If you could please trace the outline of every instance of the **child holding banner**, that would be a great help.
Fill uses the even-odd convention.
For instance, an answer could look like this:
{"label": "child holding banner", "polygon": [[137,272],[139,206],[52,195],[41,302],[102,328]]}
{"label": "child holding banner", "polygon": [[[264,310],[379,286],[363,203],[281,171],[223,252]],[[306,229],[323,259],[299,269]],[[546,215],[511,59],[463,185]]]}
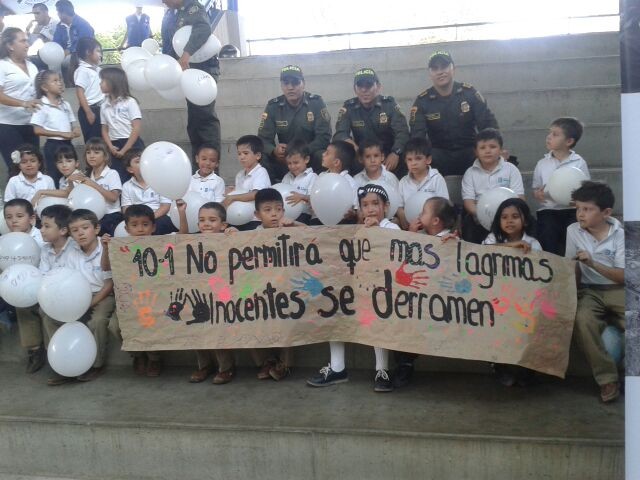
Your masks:
{"label": "child holding banner", "polygon": [[522,249],[526,254],[530,251],[542,251],[541,244],[532,236],[535,221],[526,202],[520,198],[511,198],[502,202],[498,208],[494,217],[491,227],[491,231],[482,243],[484,245],[497,245]]}

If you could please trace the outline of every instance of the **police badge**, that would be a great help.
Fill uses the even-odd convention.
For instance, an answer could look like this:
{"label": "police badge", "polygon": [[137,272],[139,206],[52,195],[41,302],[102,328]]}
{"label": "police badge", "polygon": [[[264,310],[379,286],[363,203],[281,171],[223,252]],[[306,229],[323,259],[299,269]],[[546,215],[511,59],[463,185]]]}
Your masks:
{"label": "police badge", "polygon": [[381,112],[383,113],[380,113],[379,120],[380,124],[387,124],[388,122],[388,117],[386,113],[385,112]]}
{"label": "police badge", "polygon": [[470,106],[468,102],[467,101],[463,101],[460,105],[461,111],[464,113],[466,113],[470,111]]}
{"label": "police badge", "polygon": [[309,111],[308,113],[307,111],[307,120],[309,123],[313,123],[314,121],[314,116],[313,112]]}

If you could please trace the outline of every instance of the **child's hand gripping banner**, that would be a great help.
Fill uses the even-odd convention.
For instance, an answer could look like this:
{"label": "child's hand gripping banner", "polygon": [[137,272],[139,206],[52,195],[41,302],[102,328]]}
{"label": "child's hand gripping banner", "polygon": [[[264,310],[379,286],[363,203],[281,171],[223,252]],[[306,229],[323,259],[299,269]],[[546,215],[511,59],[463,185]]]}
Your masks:
{"label": "child's hand gripping banner", "polygon": [[110,257],[114,277],[117,309],[125,350],[233,349],[296,346],[332,340],[364,344],[420,354],[514,364],[562,377],[566,371],[576,307],[575,263],[551,254],[533,253],[525,255],[513,248],[480,246],[453,240],[443,244],[440,238],[386,229],[355,227],[337,227],[271,229],[225,235],[174,235],[112,239]]}

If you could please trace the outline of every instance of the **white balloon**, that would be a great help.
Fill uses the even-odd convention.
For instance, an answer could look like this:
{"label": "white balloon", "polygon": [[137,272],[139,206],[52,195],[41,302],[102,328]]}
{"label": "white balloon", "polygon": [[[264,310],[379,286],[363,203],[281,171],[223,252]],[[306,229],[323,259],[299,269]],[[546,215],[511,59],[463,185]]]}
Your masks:
{"label": "white balloon", "polygon": [[172,45],[178,57],[181,57],[184,51],[184,47],[185,47],[191,35],[192,26],[188,25],[181,28],[176,31],[172,39]]}
{"label": "white balloon", "polygon": [[36,242],[29,234],[20,232],[10,232],[0,237],[0,269],[4,270],[15,264],[29,264],[35,266],[39,266],[40,256],[40,248]]}
{"label": "white balloon", "polygon": [[48,65],[50,69],[57,70],[61,66],[65,56],[64,49],[57,43],[52,41],[46,43],[38,50],[38,54],[41,60]]}
{"label": "white balloon", "polygon": [[353,205],[354,197],[354,193],[348,181],[340,175],[335,173],[324,173],[318,177],[313,186],[310,195],[310,201],[314,212],[321,222],[325,225],[337,225]]}
{"label": "white balloon", "polygon": [[158,53],[160,46],[158,42],[155,39],[151,38],[147,38],[142,42],[141,47],[142,48],[152,54],[152,55]]}
{"label": "white balloon", "polygon": [[[212,33],[203,46],[191,55],[190,62],[193,63],[201,63],[211,58],[219,53],[222,47],[221,41],[214,35]],[[192,27],[188,25],[177,30],[172,39],[172,44],[176,53],[179,57],[182,56],[185,47],[188,42],[191,35]]]}
{"label": "white balloon", "polygon": [[5,270],[0,277],[0,296],[9,304],[15,307],[24,308],[34,306],[37,302],[37,296],[42,280],[42,274],[38,268],[32,265],[26,264],[14,264]]}
{"label": "white balloon", "polygon": [[129,65],[135,61],[143,59],[147,60],[151,58],[152,54],[143,48],[141,47],[129,47],[122,53],[121,58],[121,65],[125,72]]}
{"label": "white balloon", "polygon": [[148,60],[144,59],[140,59],[132,62],[128,65],[125,71],[129,85],[133,90],[143,91],[148,90],[150,86],[145,75],[145,72]]}
{"label": "white balloon", "polygon": [[[238,226],[247,224],[254,219],[255,209],[255,202],[246,202],[236,201],[227,206],[227,222],[231,225]],[[248,193],[243,190],[234,190],[227,195],[235,195],[244,193]]]}
{"label": "white balloon", "polygon": [[178,62],[171,56],[164,54],[158,54],[149,59],[146,64],[145,73],[146,79],[151,86],[157,90],[167,90],[172,88],[179,84],[183,72]]}
{"label": "white balloon", "polygon": [[54,205],[61,205],[68,206],[68,198],[45,196],[40,198],[36,206],[36,210],[38,217],[42,217],[42,212],[46,207]]}
{"label": "white balloon", "polygon": [[490,230],[493,221],[500,204],[504,201],[510,198],[517,198],[517,196],[513,190],[505,187],[498,187],[487,191],[480,195],[477,204],[477,217],[480,223],[486,230]]}
{"label": "white balloon", "polygon": [[87,326],[80,322],[71,322],[61,326],[54,334],[51,339],[47,351],[47,355],[48,361],[52,369],[57,373],[66,377],[76,377],[86,372],[94,364],[97,354],[97,345],[94,336]]}
{"label": "white balloon", "polygon": [[287,199],[292,193],[296,191],[295,187],[291,185],[282,183],[279,183],[271,186],[273,188],[280,192],[283,198],[284,202],[284,212],[286,217],[295,220],[302,214],[305,205],[302,201],[295,205],[291,205],[287,203]]}
{"label": "white balloon", "polygon": [[37,296],[38,302],[43,311],[50,317],[61,322],[74,322],[83,316],[89,308],[92,300],[92,294],[91,287],[88,281],[79,271],[67,267],[55,269],[45,273]]}
{"label": "white balloon", "polygon": [[121,221],[116,227],[114,231],[114,235],[112,235],[116,238],[120,238],[129,236],[128,232],[126,231],[125,222],[126,221]]}
{"label": "white balloon", "polygon": [[182,74],[181,83],[182,89],[187,99],[193,104],[203,106],[211,104],[217,98],[217,85],[215,80],[209,73],[196,69],[187,69]]}
{"label": "white balloon", "polygon": [[401,197],[398,189],[394,186],[381,179],[368,182],[370,183],[382,186],[388,194],[389,198],[389,206],[386,214],[386,218],[391,219],[394,217],[401,203]]}
{"label": "white balloon", "polygon": [[164,99],[176,103],[181,103],[185,101],[185,96],[180,83],[173,88],[168,90],[156,90],[159,95]]}
{"label": "white balloon", "polygon": [[4,235],[11,232],[6,222],[3,209],[0,209],[0,235]]}
{"label": "white balloon", "polygon": [[415,220],[420,216],[424,206],[424,203],[430,198],[434,196],[432,193],[422,191],[418,191],[409,197],[405,203],[404,209],[405,217],[409,223]]}
{"label": "white balloon", "polygon": [[76,186],[75,186],[69,195],[68,200],[69,205],[72,210],[81,209],[87,209],[93,211],[99,220],[106,214],[107,206],[104,197],[95,189],[86,185],[81,184]]}
{"label": "white balloon", "polygon": [[566,166],[557,169],[552,173],[546,185],[546,189],[553,200],[560,205],[565,206],[569,206],[571,202],[571,196],[574,190],[580,187],[583,181],[589,180],[582,170],[572,166]]}
{"label": "white balloon", "polygon": [[189,188],[192,173],[191,161],[185,152],[179,147],[172,143],[164,141],[159,141],[152,144],[145,148],[142,154],[140,163],[141,173],[144,179],[154,191],[160,195],[176,200],[181,198],[185,195]]}
{"label": "white balloon", "polygon": [[[199,210],[202,205],[208,201],[197,192],[189,191],[183,196],[182,200],[187,204],[186,213],[189,233],[195,233],[199,231],[198,224]],[[172,202],[169,214],[171,220],[175,227],[179,229],[180,227],[179,213],[175,202]]]}

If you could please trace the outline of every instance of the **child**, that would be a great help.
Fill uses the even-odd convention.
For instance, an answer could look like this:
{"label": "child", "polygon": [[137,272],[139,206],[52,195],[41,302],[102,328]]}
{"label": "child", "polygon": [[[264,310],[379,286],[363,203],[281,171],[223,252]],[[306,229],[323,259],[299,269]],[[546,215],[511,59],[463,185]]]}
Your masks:
{"label": "child", "polygon": [[318,176],[309,165],[310,157],[310,151],[306,143],[298,140],[294,140],[287,145],[286,156],[287,167],[289,171],[282,179],[283,184],[295,187],[295,191],[284,200],[290,205],[295,205],[303,201],[304,205],[302,213],[296,220],[300,222],[308,225],[311,219],[310,196],[310,190]]}
{"label": "child", "polygon": [[102,134],[101,130],[100,109],[105,97],[100,86],[100,63],[102,59],[102,48],[100,44],[95,38],[83,37],[78,40],[76,51],[79,59],[79,63],[73,75],[79,107],[78,112],[78,118],[85,142],[92,138],[100,138]]}
{"label": "child", "polygon": [[74,174],[81,174],[79,167],[79,163],[75,149],[71,146],[61,146],[56,152],[56,167],[62,176],[59,181],[59,189],[38,190],[31,201],[36,207],[38,202],[41,198],[46,196],[62,198],[67,198],[73,187],[73,183],[69,183],[68,178]]}
{"label": "child", "polygon": [[578,344],[585,354],[596,381],[600,387],[600,397],[603,402],[612,402],[618,398],[620,390],[619,376],[616,364],[604,347],[601,334],[607,323],[625,331],[625,299],[624,284],[625,250],[624,230],[620,222],[611,216],[615,200],[612,190],[605,184],[586,180],[581,186],[571,194],[577,208],[577,222],[568,227],[565,257],[578,260],[578,267],[576,273],[578,285],[578,304],[574,333]]}
{"label": "child", "polygon": [[514,191],[519,197],[524,199],[524,188],[521,174],[515,165],[504,160],[501,155],[503,144],[502,134],[497,130],[490,127],[479,132],[476,138],[475,147],[476,159],[471,167],[467,169],[462,180],[462,196],[464,204],[465,213],[463,217],[462,234],[464,240],[475,243],[481,243],[489,233],[477,220],[477,201],[484,192],[499,187],[505,187]]}
{"label": "child", "polygon": [[198,170],[192,177],[189,190],[197,192],[208,202],[222,202],[225,195],[225,184],[223,179],[217,175],[219,164],[219,152],[217,148],[210,144],[202,144],[196,151],[196,162],[198,166]]}
{"label": "child", "polygon": [[167,214],[168,214],[171,204],[171,200],[156,193],[143,179],[140,170],[140,158],[143,151],[133,148],[126,153],[124,157],[124,163],[128,173],[132,175],[131,179],[124,183],[122,187],[121,203],[126,222],[126,213],[129,207],[133,205],[146,205],[150,207],[154,213],[155,217],[155,230],[156,234],[161,235],[172,233],[176,230]]}
{"label": "child", "polygon": [[43,158],[39,151],[33,146],[28,144],[23,144],[12,155],[13,166],[12,171],[14,175],[8,181],[4,194],[4,201],[7,202],[13,199],[24,199],[28,201],[32,201],[39,191],[56,189],[53,180],[50,176],[42,174],[43,164]]}
{"label": "child", "polygon": [[119,173],[121,182],[127,181],[130,177],[124,166],[122,159],[127,152],[132,148],[144,149],[144,144],[140,137],[141,129],[141,112],[136,99],[131,96],[127,79],[125,72],[118,68],[110,67],[100,71],[100,87],[106,97],[101,106],[100,115],[102,127],[102,137],[112,155],[112,166]]}
{"label": "child", "polygon": [[[270,187],[271,185],[267,170],[259,164],[262,155],[263,147],[263,143],[261,139],[253,134],[240,137],[236,143],[237,149],[238,159],[243,169],[235,176],[235,190],[245,190],[247,193],[227,195],[222,204],[228,209],[231,204],[236,201],[251,202],[255,200],[256,192],[262,189]],[[245,225],[239,226],[239,230],[251,230],[260,225],[260,221],[254,215],[254,220]]]}
{"label": "child", "polygon": [[88,167],[87,171],[87,175],[81,173],[77,174],[73,174],[68,177],[68,181],[81,183],[96,189],[104,198],[107,204],[107,212],[100,221],[101,228],[101,232],[113,235],[116,226],[122,221],[123,217],[120,208],[120,196],[122,189],[121,179],[117,172],[109,167],[110,159],[107,147],[102,140],[96,138],[89,140],[85,146],[86,163]]}
{"label": "child", "polygon": [[407,229],[409,224],[405,214],[404,207],[407,202],[412,196],[418,192],[426,192],[431,196],[436,196],[449,199],[448,189],[444,178],[436,169],[431,167],[432,158],[431,153],[432,148],[429,140],[422,138],[413,138],[406,143],[405,150],[405,161],[407,165],[408,174],[401,179],[399,183],[399,190],[401,201],[397,214],[398,219],[402,228]]}
{"label": "child", "polygon": [[397,189],[399,188],[399,181],[395,174],[387,170],[383,163],[385,158],[383,151],[383,144],[377,140],[363,140],[359,146],[360,160],[363,165],[363,170],[354,176],[354,180],[358,188],[374,181],[380,181],[384,182],[391,187]]}
{"label": "child", "polygon": [[583,125],[575,118],[567,117],[557,119],[552,122],[546,138],[546,146],[549,151],[536,165],[533,176],[532,186],[535,198],[540,202],[540,207],[537,212],[537,234],[544,250],[559,255],[564,255],[567,227],[576,221],[576,209],[559,206],[545,193],[545,187],[554,171],[560,168],[571,166],[579,169],[590,179],[590,174],[585,160],[573,150],[583,134]]}
{"label": "child", "polygon": [[76,120],[70,105],[62,97],[65,87],[62,79],[59,73],[47,69],[38,73],[35,79],[36,96],[41,99],[41,107],[32,114],[31,123],[34,127],[34,133],[41,137],[47,137],[44,147],[46,170],[53,178],[57,185],[60,175],[55,166],[55,152],[62,146],[70,146],[72,139],[80,136],[80,131],[78,127],[73,125]]}
{"label": "child", "polygon": [[[284,201],[280,193],[276,190],[272,188],[266,188],[256,192],[255,199],[256,216],[262,224],[255,228],[258,230],[283,227],[302,226],[303,224],[284,217]],[[257,366],[261,368],[256,378],[263,380],[271,378],[277,381],[281,380],[290,374],[290,370],[293,355],[292,348],[280,348],[279,352],[274,349],[252,349],[252,356]]]}
{"label": "child", "polygon": [[[234,359],[232,350],[197,350],[196,353],[198,365],[198,369],[193,372],[189,378],[189,382],[194,383],[200,383],[207,379],[209,375],[213,372],[215,367],[214,358],[218,366],[216,375],[214,377],[212,383],[217,385],[229,383],[235,377],[235,370]],[[223,205],[217,202],[207,202],[199,209],[198,218],[198,224],[199,232],[203,234],[217,234],[236,230],[228,228],[226,221],[226,211]]]}
{"label": "child", "polygon": [[[387,192],[382,186],[374,184],[368,184],[357,189],[357,193],[362,220],[365,227],[372,227],[376,226],[399,230],[398,226],[384,217],[389,206],[389,200]],[[307,380],[307,385],[315,387],[322,387],[349,381],[345,365],[345,347],[343,342],[329,342],[331,359],[329,365],[321,369],[319,374]],[[388,370],[388,350],[374,346],[376,362],[375,369],[374,392],[393,392],[393,385]]]}
{"label": "child", "polygon": [[532,235],[534,228],[534,221],[529,208],[526,202],[520,198],[512,198],[506,200],[501,203],[494,217],[491,228],[491,232],[482,243],[484,245],[498,245],[522,249],[525,254],[531,251],[542,251],[541,245]]}
{"label": "child", "polygon": [[[43,343],[44,338],[41,319],[38,313],[38,305],[26,308],[16,308],[16,312],[21,344],[26,349],[28,354],[27,373],[34,373],[43,367],[47,359]],[[40,247],[44,243],[40,232],[35,226],[35,213],[32,205],[28,200],[16,198],[7,202],[4,207],[4,217],[10,232],[21,232],[30,234]]]}

